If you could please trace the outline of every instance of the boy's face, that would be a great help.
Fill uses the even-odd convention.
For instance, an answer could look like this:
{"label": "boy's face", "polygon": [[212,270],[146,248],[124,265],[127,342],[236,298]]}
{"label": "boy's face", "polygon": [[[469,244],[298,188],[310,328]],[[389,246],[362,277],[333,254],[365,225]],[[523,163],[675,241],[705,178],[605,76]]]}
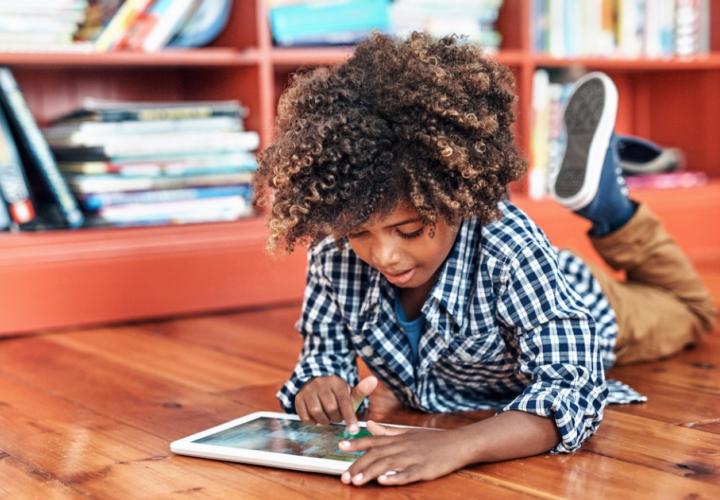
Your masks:
{"label": "boy's face", "polygon": [[389,214],[382,218],[374,217],[348,235],[349,244],[360,259],[383,274],[390,283],[402,288],[418,288],[429,284],[434,278],[453,246],[459,227],[449,225],[442,217],[438,218],[434,236],[429,236],[429,228],[424,226],[417,211],[401,203]]}

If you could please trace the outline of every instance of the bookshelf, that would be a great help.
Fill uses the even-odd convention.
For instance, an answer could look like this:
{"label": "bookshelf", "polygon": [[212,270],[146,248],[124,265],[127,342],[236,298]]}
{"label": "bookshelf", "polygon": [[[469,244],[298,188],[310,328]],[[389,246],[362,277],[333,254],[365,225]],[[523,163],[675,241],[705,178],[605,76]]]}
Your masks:
{"label": "bookshelf", "polygon": [[[63,327],[248,307],[299,300],[303,290],[305,258],[302,252],[275,260],[264,253],[266,229],[259,217],[236,222],[153,228],[101,229],[39,233],[0,234],[0,336]],[[259,131],[263,146],[271,143],[275,105],[291,73],[301,66],[342,63],[351,53],[350,48],[314,48],[290,49],[273,47],[262,0],[235,0],[228,27],[210,48],[152,53],[83,54],[79,53],[0,53],[0,64],[11,66],[39,123],[77,105],[83,96],[123,99],[239,99],[250,109],[247,128]],[[527,154],[530,140],[530,103],[533,72],[538,68],[582,68],[606,70],[617,83],[621,96],[618,119],[619,130],[685,149],[690,168],[704,171],[713,179],[709,185],[696,189],[637,193],[639,197],[671,222],[671,229],[697,262],[720,262],[720,243],[711,228],[720,214],[720,87],[720,9],[711,9],[711,55],[700,57],[663,60],[595,58],[559,59],[532,52],[531,0],[505,0],[497,25],[504,38],[497,59],[510,67],[516,77],[518,93],[516,134],[519,147]],[[522,182],[513,188],[513,199],[534,217],[560,245],[585,249],[586,243],[582,225],[550,201],[530,201],[524,196],[525,186]]]}

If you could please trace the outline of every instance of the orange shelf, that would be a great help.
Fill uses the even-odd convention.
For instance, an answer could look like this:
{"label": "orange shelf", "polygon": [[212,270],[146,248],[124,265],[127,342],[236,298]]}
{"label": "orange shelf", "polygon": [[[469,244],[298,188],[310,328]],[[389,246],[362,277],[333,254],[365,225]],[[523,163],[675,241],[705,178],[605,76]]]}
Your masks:
{"label": "orange shelf", "polygon": [[[713,225],[720,215],[720,179],[714,179],[706,185],[690,188],[656,189],[638,189],[631,192],[631,198],[646,204],[660,217],[669,232],[696,265],[720,265],[720,231],[716,231]],[[551,199],[533,200],[523,195],[511,196],[512,201],[530,215],[533,219],[546,233],[554,245],[572,250],[600,265],[604,265],[595,253],[586,234],[590,226],[589,222],[577,216]]]}
{"label": "orange shelf", "polygon": [[176,67],[227,66],[257,64],[260,59],[259,52],[255,49],[249,49],[242,51],[230,48],[211,48],[183,50],[167,50],[154,53],[131,52],[89,53],[61,52],[27,53],[19,52],[0,52],[0,64],[5,65],[30,67],[35,66],[77,66],[100,67],[106,66],[131,67],[139,66]]}
{"label": "orange shelf", "polygon": [[57,327],[94,324],[253,306],[299,300],[302,296],[305,274],[306,255],[301,250],[288,257],[272,258],[264,250],[267,233],[263,219],[255,218],[231,223],[204,224],[150,228],[98,229],[0,235],[0,293],[3,303],[0,319],[0,336]]}
{"label": "orange shelf", "polygon": [[[339,64],[346,60],[352,53],[354,47],[320,47],[298,48],[279,48],[275,47],[271,49],[271,57],[274,66],[283,69],[290,69],[302,66],[325,65]],[[519,65],[527,61],[525,52],[518,50],[506,50],[492,55],[493,58],[506,65]]]}
{"label": "orange shelf", "polygon": [[638,71],[657,70],[703,70],[720,69],[720,54],[713,53],[705,56],[695,56],[684,58],[669,58],[665,59],[601,57],[559,58],[548,55],[540,54],[531,56],[532,62],[537,66],[562,68],[566,67],[579,66],[597,69]]}

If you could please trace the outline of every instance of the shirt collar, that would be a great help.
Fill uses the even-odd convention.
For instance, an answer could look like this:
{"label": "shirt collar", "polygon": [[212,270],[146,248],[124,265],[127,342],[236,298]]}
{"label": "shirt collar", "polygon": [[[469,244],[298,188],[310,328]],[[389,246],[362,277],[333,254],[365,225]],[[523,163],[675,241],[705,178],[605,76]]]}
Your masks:
{"label": "shirt collar", "polygon": [[479,249],[480,231],[480,225],[476,219],[467,219],[462,222],[452,249],[442,267],[441,271],[428,299],[423,306],[423,312],[428,320],[432,322],[435,304],[449,314],[457,325],[461,327],[464,325],[467,315],[468,304],[471,299],[469,295],[473,289],[475,267],[474,262]]}

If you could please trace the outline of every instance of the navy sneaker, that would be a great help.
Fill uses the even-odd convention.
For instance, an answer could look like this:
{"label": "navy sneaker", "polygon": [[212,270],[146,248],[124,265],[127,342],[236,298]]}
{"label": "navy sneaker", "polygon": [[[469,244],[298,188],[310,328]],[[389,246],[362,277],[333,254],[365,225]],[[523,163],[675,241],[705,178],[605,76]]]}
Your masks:
{"label": "navy sneaker", "polygon": [[639,175],[665,173],[681,169],[684,164],[684,156],[681,150],[674,148],[664,148],[654,143],[644,139],[632,136],[619,136],[618,147],[617,147],[620,160],[619,164],[624,175]]}
{"label": "navy sneaker", "polygon": [[558,202],[593,222],[592,234],[604,235],[622,226],[634,213],[635,205],[629,200],[620,169],[617,148],[618,139],[613,132],[617,110],[618,94],[615,86],[608,76],[602,73],[594,72],[586,75],[577,82],[566,105],[563,117],[567,133],[567,144],[563,159],[552,184],[552,194]]}

